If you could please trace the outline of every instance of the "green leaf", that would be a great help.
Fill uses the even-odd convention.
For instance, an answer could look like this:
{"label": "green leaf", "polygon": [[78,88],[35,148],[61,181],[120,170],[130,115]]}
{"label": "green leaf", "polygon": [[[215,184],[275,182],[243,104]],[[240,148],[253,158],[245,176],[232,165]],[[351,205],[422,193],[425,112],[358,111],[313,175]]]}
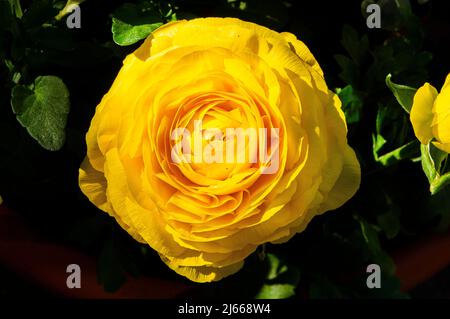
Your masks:
{"label": "green leaf", "polygon": [[389,166],[397,162],[402,160],[414,158],[419,152],[419,145],[420,143],[416,140],[410,142],[396,149],[381,156],[378,155],[378,151],[384,144],[386,142],[382,136],[378,134],[378,138],[374,142],[374,149],[378,150],[374,152],[375,160],[384,166]]}
{"label": "green leaf", "polygon": [[444,174],[446,175],[441,176],[433,181],[430,186],[430,191],[433,195],[439,192],[445,187],[450,184],[450,173]]}
{"label": "green leaf", "polygon": [[363,103],[361,97],[359,93],[355,91],[351,85],[348,85],[342,89],[338,88],[336,89],[336,93],[337,93],[342,102],[342,108],[345,114],[347,123],[351,124],[359,122],[361,118],[361,114]]}
{"label": "green leaf", "polygon": [[288,298],[295,295],[295,289],[299,282],[300,276],[298,269],[294,266],[283,263],[278,257],[273,254],[267,254],[266,260],[268,264],[268,268],[267,279],[256,296],[257,299],[277,299]]}
{"label": "green leaf", "polygon": [[422,168],[430,183],[434,180],[437,174],[436,168],[435,167],[435,163],[431,155],[430,150],[431,145],[429,144],[425,145],[421,143],[422,164]]}
{"label": "green leaf", "polygon": [[434,166],[437,172],[440,174],[444,168],[444,164],[449,154],[445,152],[436,147],[433,143],[430,143],[429,148],[428,147],[429,151],[431,157],[433,161]]}
{"label": "green leaf", "polygon": [[12,81],[14,84],[18,84],[19,83],[22,76],[21,73],[17,72],[14,72],[12,76]]}
{"label": "green leaf", "polygon": [[413,99],[417,89],[408,86],[396,84],[391,81],[392,74],[388,74],[386,77],[386,84],[390,90],[391,90],[398,102],[403,108],[407,113],[410,113],[413,103]]}
{"label": "green leaf", "polygon": [[288,298],[295,295],[295,286],[288,284],[265,284],[258,293],[255,298],[258,299],[283,299]]}
{"label": "green leaf", "polygon": [[385,138],[380,134],[372,134],[372,147],[373,155],[375,160],[378,161],[379,157],[378,153],[381,149],[386,143],[387,142]]}
{"label": "green leaf", "polygon": [[422,163],[422,167],[424,172],[427,177],[430,184],[430,191],[432,195],[437,193],[450,183],[450,173],[446,173],[441,176],[442,172],[440,171],[444,169],[443,164],[449,155],[436,147],[431,143],[430,143],[426,145],[421,144]]}
{"label": "green leaf", "polygon": [[54,151],[58,150],[64,145],[65,139],[65,128],[70,107],[69,96],[69,92],[66,86],[62,80],[55,76],[41,76],[36,78],[32,87],[28,87],[20,85],[15,86],[12,91],[11,104],[13,111],[21,125],[26,128],[30,135],[39,142],[41,146],[48,150]]}
{"label": "green leaf", "polygon": [[112,27],[113,39],[116,44],[123,46],[131,45],[142,39],[146,38],[153,31],[163,24],[162,18],[158,11],[147,3],[143,3],[139,5],[126,3],[114,12],[112,20]]}

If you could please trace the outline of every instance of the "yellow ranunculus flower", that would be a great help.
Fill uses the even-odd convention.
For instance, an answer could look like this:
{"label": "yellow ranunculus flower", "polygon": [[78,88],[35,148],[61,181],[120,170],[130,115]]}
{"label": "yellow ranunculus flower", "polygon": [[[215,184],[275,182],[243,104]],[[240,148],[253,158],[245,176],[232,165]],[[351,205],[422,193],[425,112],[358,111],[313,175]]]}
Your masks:
{"label": "yellow ranunculus flower", "polygon": [[438,148],[447,153],[450,153],[450,74],[449,74],[439,94],[433,86],[426,82],[421,88],[419,88],[414,97],[413,104],[410,115],[410,119],[416,136],[422,144],[427,144],[434,139],[433,144]]}
{"label": "yellow ranunculus flower", "polygon": [[[291,33],[278,33],[258,25],[231,18],[204,18],[170,23],[159,28],[132,54],[127,57],[111,88],[98,106],[87,135],[87,156],[80,169],[79,184],[85,195],[98,207],[113,217],[137,241],[150,245],[170,268],[196,282],[216,281],[239,270],[245,258],[265,242],[284,243],[296,233],[303,231],[314,216],[339,207],[355,194],[360,182],[360,168],[354,152],[348,145],[346,138],[347,129],[340,101],[327,87],[321,68],[306,46]],[[173,151],[180,138],[172,135],[179,128],[195,131],[196,121],[201,121],[203,129],[215,128],[222,132],[229,128],[278,129],[276,142],[267,153],[279,155],[274,171],[264,174],[262,169],[277,158],[268,156],[270,161],[255,160],[239,161],[174,160]],[[240,155],[251,147],[234,147],[230,150]],[[186,149],[195,144],[195,137],[184,140]],[[206,139],[217,139],[203,136],[199,144],[207,150]],[[232,139],[224,139],[227,149]]]}

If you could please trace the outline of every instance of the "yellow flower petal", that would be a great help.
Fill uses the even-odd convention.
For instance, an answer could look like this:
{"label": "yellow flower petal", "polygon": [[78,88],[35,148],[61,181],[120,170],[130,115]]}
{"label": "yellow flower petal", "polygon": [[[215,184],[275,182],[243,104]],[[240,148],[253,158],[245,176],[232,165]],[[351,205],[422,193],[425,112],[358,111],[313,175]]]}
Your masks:
{"label": "yellow flower petal", "polygon": [[433,112],[434,116],[432,124],[433,134],[436,138],[436,139],[442,143],[450,143],[450,74],[449,74],[440,92],[436,98],[435,102],[433,106]]}
{"label": "yellow flower petal", "polygon": [[418,140],[423,144],[427,144],[433,137],[433,135],[431,127],[433,119],[433,115],[432,111],[433,105],[437,96],[437,91],[434,87],[427,83],[420,88],[419,88],[414,97],[413,104],[410,115],[410,119],[412,123],[415,134]]}
{"label": "yellow flower petal", "polygon": [[82,163],[79,172],[79,184],[82,191],[89,199],[92,203],[102,210],[106,212],[110,211],[110,206],[106,197],[107,182],[103,173],[98,171],[93,168],[87,156]]}
{"label": "yellow flower petal", "polygon": [[204,283],[209,282],[218,281],[228,276],[237,272],[242,268],[244,263],[240,262],[229,266],[223,267],[213,267],[205,266],[195,267],[177,266],[171,264],[162,257],[162,260],[167,263],[170,268],[179,274],[186,277],[191,280],[195,282]]}
{"label": "yellow flower petal", "polygon": [[335,209],[341,206],[353,196],[360,187],[361,173],[360,166],[354,151],[349,147],[347,145],[343,151],[344,160],[341,172],[333,187],[327,195],[324,203],[320,207],[319,211],[322,212]]}

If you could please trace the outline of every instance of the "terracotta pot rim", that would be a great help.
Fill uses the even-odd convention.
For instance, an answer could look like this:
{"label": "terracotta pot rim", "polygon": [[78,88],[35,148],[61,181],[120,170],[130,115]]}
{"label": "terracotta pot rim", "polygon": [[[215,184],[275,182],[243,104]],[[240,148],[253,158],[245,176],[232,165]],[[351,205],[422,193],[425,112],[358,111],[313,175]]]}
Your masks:
{"label": "terracotta pot rim", "polygon": [[[0,205],[0,263],[29,280],[44,288],[55,295],[70,298],[96,299],[125,298],[143,299],[176,298],[195,294],[195,288],[186,284],[159,278],[144,277],[134,278],[130,277],[121,289],[113,294],[105,292],[97,282],[95,258],[78,251],[71,247],[45,241],[30,228],[26,224],[22,217],[12,212],[3,205]],[[402,291],[408,291],[430,278],[450,264],[450,232],[430,235],[393,252],[392,256],[396,265],[396,274],[402,284]],[[82,289],[68,289],[66,283],[67,275],[66,266],[73,263],[79,264],[83,272]],[[20,253],[27,250],[27,254]]]}

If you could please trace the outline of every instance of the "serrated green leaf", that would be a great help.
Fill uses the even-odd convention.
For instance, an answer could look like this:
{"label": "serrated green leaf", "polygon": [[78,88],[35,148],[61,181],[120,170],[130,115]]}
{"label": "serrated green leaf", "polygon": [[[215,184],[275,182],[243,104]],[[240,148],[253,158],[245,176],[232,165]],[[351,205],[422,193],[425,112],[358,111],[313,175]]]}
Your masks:
{"label": "serrated green leaf", "polygon": [[295,289],[298,284],[300,277],[298,269],[294,266],[283,263],[275,254],[267,254],[266,260],[268,264],[268,269],[267,278],[264,284],[256,295],[256,299],[277,299],[288,298],[295,295]]}
{"label": "serrated green leaf", "polygon": [[138,5],[126,3],[114,12],[112,20],[112,27],[113,39],[116,44],[123,46],[131,45],[145,38],[156,29],[163,24],[163,19],[157,10],[145,3]]}
{"label": "serrated green leaf", "polygon": [[392,74],[388,74],[386,77],[386,84],[390,90],[391,90],[398,102],[407,113],[410,113],[413,103],[413,99],[417,89],[404,85],[402,85],[396,84],[391,81]]}
{"label": "serrated green leaf", "polygon": [[20,85],[15,86],[12,91],[11,104],[14,114],[23,127],[25,127],[31,136],[38,141],[41,146],[48,150],[54,151],[58,150],[64,145],[65,139],[65,128],[70,107],[69,96],[69,92],[66,86],[62,80],[55,76],[41,76],[35,79],[33,88]]}
{"label": "serrated green leaf", "polygon": [[367,35],[365,35],[360,39],[356,30],[348,25],[344,25],[343,29],[342,34],[341,44],[346,50],[354,62],[359,65],[361,64],[364,56],[367,52],[369,47],[369,43]]}

